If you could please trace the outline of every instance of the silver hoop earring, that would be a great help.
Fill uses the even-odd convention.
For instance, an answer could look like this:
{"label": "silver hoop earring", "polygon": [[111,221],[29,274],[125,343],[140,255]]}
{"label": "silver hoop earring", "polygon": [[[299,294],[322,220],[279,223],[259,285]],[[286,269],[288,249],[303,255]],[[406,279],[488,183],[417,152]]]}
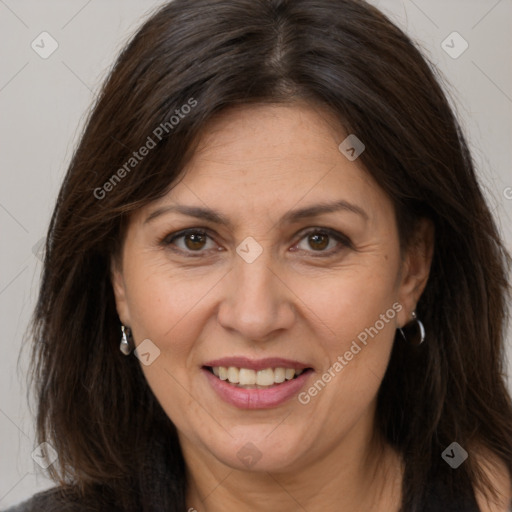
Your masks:
{"label": "silver hoop earring", "polygon": [[132,350],[132,341],[131,329],[122,325],[121,327],[122,333],[122,337],[120,345],[120,351],[126,356],[130,354]]}
{"label": "silver hoop earring", "polygon": [[424,342],[426,334],[424,326],[422,322],[418,319],[415,310],[412,314],[412,320],[401,328],[399,328],[402,336],[406,342],[411,344],[415,346],[418,346]]}

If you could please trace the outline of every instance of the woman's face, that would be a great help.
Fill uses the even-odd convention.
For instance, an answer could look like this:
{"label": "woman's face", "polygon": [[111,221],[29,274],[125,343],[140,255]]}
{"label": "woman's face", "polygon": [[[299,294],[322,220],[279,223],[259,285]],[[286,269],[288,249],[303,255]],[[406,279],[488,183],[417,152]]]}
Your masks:
{"label": "woman's face", "polygon": [[[119,266],[113,265],[113,280],[120,321],[131,327],[136,345],[143,342],[141,365],[152,391],[178,430],[184,453],[240,469],[283,471],[314,462],[350,440],[371,435],[377,393],[389,359],[396,328],[408,322],[429,273],[426,258],[406,256],[402,262],[392,202],[356,160],[350,161],[337,147],[347,136],[329,113],[304,104],[246,106],[228,111],[210,124],[183,178],[166,196],[136,212],[130,221]],[[293,369],[304,372],[292,380]]]}

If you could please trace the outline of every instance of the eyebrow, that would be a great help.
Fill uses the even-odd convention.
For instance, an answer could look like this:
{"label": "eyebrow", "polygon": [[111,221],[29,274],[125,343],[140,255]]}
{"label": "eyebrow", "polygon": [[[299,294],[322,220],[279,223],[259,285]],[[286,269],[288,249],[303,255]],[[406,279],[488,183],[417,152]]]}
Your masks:
{"label": "eyebrow", "polygon": [[[369,215],[360,207],[344,200],[327,203],[321,203],[303,208],[289,211],[282,217],[281,222],[291,224],[306,218],[315,217],[324,214],[333,213],[343,211],[359,215],[365,220],[369,220]],[[194,206],[178,205],[171,205],[158,208],[151,213],[144,222],[145,224],[164,214],[174,212],[219,224],[231,229],[233,226],[230,220],[218,211],[212,209]]]}

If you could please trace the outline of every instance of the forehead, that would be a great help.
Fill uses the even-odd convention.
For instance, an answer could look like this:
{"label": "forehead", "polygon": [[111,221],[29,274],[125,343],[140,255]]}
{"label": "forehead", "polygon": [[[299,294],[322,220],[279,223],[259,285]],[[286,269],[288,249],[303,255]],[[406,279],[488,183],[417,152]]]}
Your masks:
{"label": "forehead", "polygon": [[[231,108],[224,111],[207,124],[200,138],[191,169],[201,162],[214,159],[240,167],[246,162],[260,162],[260,168],[271,167],[271,160],[281,164],[282,171],[286,170],[285,162],[294,163],[301,159],[319,162],[332,162],[333,156],[339,157],[338,144],[347,136],[341,124],[333,114],[323,107],[301,102],[285,104],[265,104],[247,105]],[[267,159],[268,166],[264,164]]]}
{"label": "forehead", "polygon": [[184,170],[183,177],[165,196],[148,206],[154,207],[174,203],[216,208],[239,215],[245,213],[258,216],[263,211],[283,212],[297,206],[345,200],[362,205],[375,215],[390,207],[390,201],[359,161],[347,159],[337,146],[348,136],[339,120],[325,108],[305,103],[245,105],[223,111],[205,126],[193,156]]}

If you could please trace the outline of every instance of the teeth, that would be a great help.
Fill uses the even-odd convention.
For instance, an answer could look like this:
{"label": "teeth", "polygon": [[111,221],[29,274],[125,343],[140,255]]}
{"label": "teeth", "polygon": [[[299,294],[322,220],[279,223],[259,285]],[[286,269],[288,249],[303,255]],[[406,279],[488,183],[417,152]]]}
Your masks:
{"label": "teeth", "polygon": [[274,384],[275,379],[274,374],[274,370],[270,368],[262,370],[259,370],[256,375],[256,384],[258,385],[265,386],[269,386]]}
{"label": "teeth", "polygon": [[286,372],[284,368],[276,368],[274,371],[274,381],[277,383],[281,383],[285,381]]}
{"label": "teeth", "polygon": [[299,375],[305,370],[298,370],[279,367],[274,369],[270,368],[257,371],[251,369],[231,367],[212,367],[213,373],[222,380],[226,380],[232,384],[236,384],[240,387],[267,387],[276,384],[282,383],[286,380],[290,380]]}
{"label": "teeth", "polygon": [[238,368],[233,367],[229,367],[227,370],[227,380],[232,383],[239,383],[240,381],[239,372]]}
{"label": "teeth", "polygon": [[231,381],[229,382],[235,383],[239,382],[242,385],[252,385],[256,384],[256,374],[255,370],[243,368],[239,370],[239,381],[235,382]]}

